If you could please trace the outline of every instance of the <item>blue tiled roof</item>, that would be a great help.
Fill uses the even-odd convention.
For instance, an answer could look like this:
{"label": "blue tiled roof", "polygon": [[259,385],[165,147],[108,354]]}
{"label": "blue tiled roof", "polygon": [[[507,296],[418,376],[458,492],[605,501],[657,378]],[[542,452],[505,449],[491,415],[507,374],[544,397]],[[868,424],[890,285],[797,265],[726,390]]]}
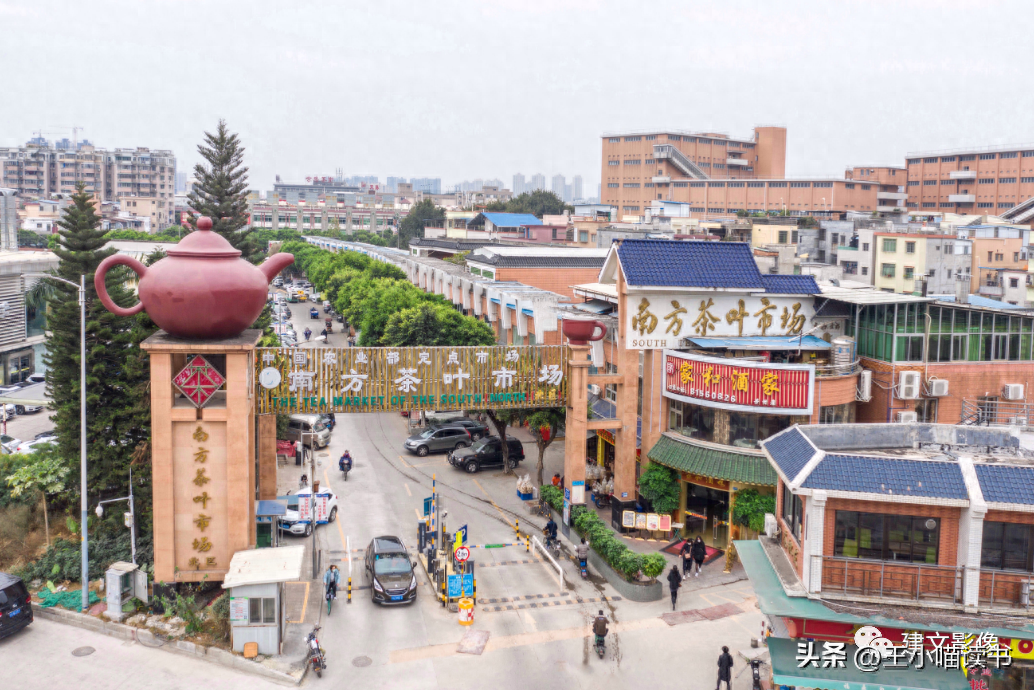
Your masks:
{"label": "blue tiled roof", "polygon": [[788,480],[792,481],[817,451],[799,429],[793,427],[760,443]]}
{"label": "blue tiled roof", "polygon": [[617,250],[627,283],[634,286],[655,286],[721,288],[764,289],[765,286],[749,245],[744,243],[727,242],[623,239]]}
{"label": "blue tiled roof", "polygon": [[1006,503],[1034,505],[1034,467],[1008,466],[997,465],[975,464],[975,469],[984,499],[990,503]]}
{"label": "blue tiled roof", "polygon": [[524,225],[537,226],[543,224],[541,220],[531,214],[493,212],[493,213],[486,212],[481,214],[487,219],[495,225],[501,227],[518,227]]}
{"label": "blue tiled roof", "polygon": [[814,277],[810,275],[763,275],[762,279],[766,292],[772,293],[785,294],[819,295],[820,291]]}
{"label": "blue tiled roof", "polygon": [[921,496],[934,498],[967,500],[968,495],[958,463],[847,455],[827,455],[814,469],[803,483],[802,488],[831,490],[905,496]]}

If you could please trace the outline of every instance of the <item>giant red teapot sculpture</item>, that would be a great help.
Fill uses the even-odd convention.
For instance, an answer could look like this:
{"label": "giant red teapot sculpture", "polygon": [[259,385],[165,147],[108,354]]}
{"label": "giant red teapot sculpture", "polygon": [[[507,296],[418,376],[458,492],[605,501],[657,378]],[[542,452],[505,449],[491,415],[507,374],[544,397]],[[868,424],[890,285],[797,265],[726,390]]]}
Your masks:
{"label": "giant red teapot sculpture", "polygon": [[[171,335],[189,339],[220,339],[236,336],[251,326],[261,313],[267,300],[269,282],[285,267],[295,260],[291,253],[277,253],[256,266],[240,258],[241,253],[219,234],[212,231],[212,220],[202,216],[197,223],[197,230],[188,234],[162,259],[148,268],[130,256],[115,254],[102,261],[95,274],[95,287],[100,300],[108,310],[121,316],[129,316],[145,310],[157,325]],[[140,276],[138,290],[140,302],[127,309],[117,305],[109,298],[105,283],[105,273],[115,265],[126,265]]]}

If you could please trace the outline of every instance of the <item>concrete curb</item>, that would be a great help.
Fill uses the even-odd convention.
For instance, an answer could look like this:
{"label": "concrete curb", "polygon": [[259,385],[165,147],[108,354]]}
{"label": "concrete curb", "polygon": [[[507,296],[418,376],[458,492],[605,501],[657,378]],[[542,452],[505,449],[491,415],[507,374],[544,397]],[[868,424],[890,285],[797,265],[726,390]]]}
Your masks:
{"label": "concrete curb", "polygon": [[32,605],[34,616],[60,623],[98,632],[119,639],[136,641],[144,646],[186,656],[193,657],[265,678],[284,685],[299,685],[305,675],[304,671],[296,678],[292,675],[271,669],[259,663],[254,662],[220,648],[203,646],[184,640],[169,640],[164,642],[147,629],[137,628],[123,624],[106,621],[96,617],[56,607],[43,608],[33,601]]}

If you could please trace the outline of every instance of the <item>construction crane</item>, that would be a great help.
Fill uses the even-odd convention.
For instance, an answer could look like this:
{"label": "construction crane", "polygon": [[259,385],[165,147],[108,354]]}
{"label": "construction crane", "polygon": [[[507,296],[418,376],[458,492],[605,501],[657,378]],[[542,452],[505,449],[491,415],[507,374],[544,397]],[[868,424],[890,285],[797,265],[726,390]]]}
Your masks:
{"label": "construction crane", "polygon": [[53,125],[50,127],[55,127],[64,130],[71,130],[73,134],[73,151],[78,151],[78,132],[84,130],[84,128],[80,126],[60,126],[62,125],[54,126]]}

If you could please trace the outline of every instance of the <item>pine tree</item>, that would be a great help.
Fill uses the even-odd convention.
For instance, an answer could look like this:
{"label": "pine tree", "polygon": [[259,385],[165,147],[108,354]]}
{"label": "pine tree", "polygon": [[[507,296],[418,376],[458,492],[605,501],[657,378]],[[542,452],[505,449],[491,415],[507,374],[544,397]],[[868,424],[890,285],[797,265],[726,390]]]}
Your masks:
{"label": "pine tree", "polygon": [[205,132],[205,142],[198,146],[198,151],[207,163],[207,167],[200,163],[195,166],[194,173],[197,182],[188,198],[189,205],[199,216],[209,216],[213,222],[213,229],[228,240],[235,248],[241,250],[243,258],[250,261],[260,252],[251,238],[252,229],[248,228],[247,181],[248,169],[243,166],[244,149],[240,144],[238,136],[229,132],[224,120],[220,120],[215,134]]}
{"label": "pine tree", "polygon": [[[146,423],[133,411],[141,408],[141,396],[146,395],[147,369],[127,373],[125,365],[133,355],[134,345],[141,338],[139,332],[134,339],[135,317],[119,317],[109,311],[97,300],[93,277],[99,262],[116,251],[104,248],[105,242],[93,199],[80,183],[61,221],[55,251],[60,261],[55,275],[78,284],[82,275],[86,276],[87,426],[88,489],[91,493],[121,490],[128,485],[128,468],[134,450],[149,434],[149,419]],[[52,334],[47,343],[47,391],[54,407],[53,419],[58,439],[58,455],[67,466],[78,469],[80,447],[80,318],[77,289],[59,281],[47,281],[50,287],[48,327]],[[107,276],[107,291],[116,303],[127,307],[136,301],[124,286],[129,273],[113,269]],[[78,481],[70,483],[78,493]]]}

